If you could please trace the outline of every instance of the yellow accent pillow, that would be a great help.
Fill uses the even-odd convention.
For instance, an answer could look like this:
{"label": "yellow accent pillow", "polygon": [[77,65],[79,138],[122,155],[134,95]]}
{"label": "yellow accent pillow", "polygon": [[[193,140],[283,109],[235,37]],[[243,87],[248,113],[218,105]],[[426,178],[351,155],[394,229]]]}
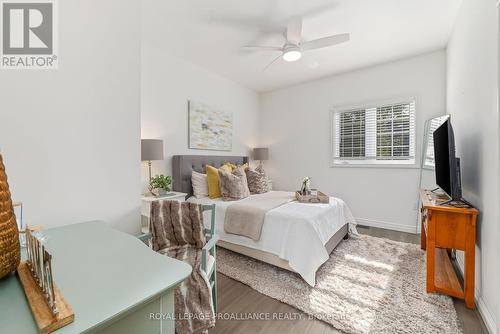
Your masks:
{"label": "yellow accent pillow", "polygon": [[[206,169],[208,188],[209,198],[213,199],[221,197],[218,169],[212,166],[208,165],[206,165]],[[219,168],[224,171],[226,171],[230,173],[232,172],[232,168],[227,164],[224,165]]]}
{"label": "yellow accent pillow", "polygon": [[[232,170],[236,169],[238,166],[234,164],[230,163],[226,163],[225,166],[230,166]],[[248,163],[244,163],[246,164],[241,165],[242,169],[245,170],[249,168],[249,167]]]}

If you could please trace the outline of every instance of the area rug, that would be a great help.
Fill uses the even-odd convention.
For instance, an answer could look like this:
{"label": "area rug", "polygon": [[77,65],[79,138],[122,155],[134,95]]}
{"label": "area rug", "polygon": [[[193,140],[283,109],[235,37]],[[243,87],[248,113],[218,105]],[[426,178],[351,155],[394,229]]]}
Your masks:
{"label": "area rug", "polygon": [[[310,287],[299,275],[218,247],[217,260],[217,271],[245,284],[261,293],[290,305],[316,318],[328,323],[338,330],[348,333],[412,333],[463,333],[457,316],[451,297],[435,294],[427,294],[425,290],[425,253],[416,245],[363,235],[358,235],[340,243],[329,259],[317,272],[317,283],[314,288]],[[308,247],[304,244],[297,247]]]}

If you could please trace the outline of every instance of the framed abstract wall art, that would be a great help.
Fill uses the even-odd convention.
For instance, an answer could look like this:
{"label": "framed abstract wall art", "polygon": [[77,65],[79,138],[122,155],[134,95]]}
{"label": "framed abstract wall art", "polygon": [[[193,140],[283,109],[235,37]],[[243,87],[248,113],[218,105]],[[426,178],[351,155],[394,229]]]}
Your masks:
{"label": "framed abstract wall art", "polygon": [[188,101],[189,117],[189,148],[192,149],[230,151],[232,150],[232,138],[233,118],[232,113],[219,110],[195,101]]}

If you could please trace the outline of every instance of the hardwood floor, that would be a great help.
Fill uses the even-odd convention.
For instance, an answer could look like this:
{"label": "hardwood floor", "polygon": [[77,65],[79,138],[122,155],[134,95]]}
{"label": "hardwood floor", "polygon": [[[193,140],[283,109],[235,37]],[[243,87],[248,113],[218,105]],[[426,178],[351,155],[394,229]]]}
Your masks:
{"label": "hardwood floor", "polygon": [[[329,325],[319,320],[309,318],[309,316],[293,307],[257,292],[249,287],[222,274],[218,274],[219,317],[215,328],[211,330],[209,334],[222,333],[244,333],[255,334],[260,333],[264,334],[271,333],[309,333],[320,334],[341,333]],[[477,311],[467,309],[463,301],[454,300],[454,304],[465,334],[488,333]],[[420,240],[419,235],[368,227],[358,226],[358,232],[379,237],[383,237],[399,241],[418,244]]]}

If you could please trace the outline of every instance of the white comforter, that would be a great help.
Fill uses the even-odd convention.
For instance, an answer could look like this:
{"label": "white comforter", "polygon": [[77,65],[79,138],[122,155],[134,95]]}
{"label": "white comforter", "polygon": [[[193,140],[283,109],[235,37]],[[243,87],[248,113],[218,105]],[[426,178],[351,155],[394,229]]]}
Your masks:
{"label": "white comforter", "polygon": [[[260,240],[256,241],[246,237],[224,233],[224,220],[226,208],[237,201],[229,202],[204,198],[198,199],[192,196],[188,201],[201,204],[216,204],[216,233],[221,240],[271,253],[287,261],[290,267],[302,276],[306,282],[312,286],[315,286],[315,274],[318,269],[329,257],[325,245],[336,232],[346,224],[349,224],[350,233],[356,233],[355,221],[345,202],[340,199],[331,197],[329,204],[308,204],[296,202],[291,202],[271,210],[267,212],[264,223]],[[210,227],[210,219],[205,217],[206,227]]]}

